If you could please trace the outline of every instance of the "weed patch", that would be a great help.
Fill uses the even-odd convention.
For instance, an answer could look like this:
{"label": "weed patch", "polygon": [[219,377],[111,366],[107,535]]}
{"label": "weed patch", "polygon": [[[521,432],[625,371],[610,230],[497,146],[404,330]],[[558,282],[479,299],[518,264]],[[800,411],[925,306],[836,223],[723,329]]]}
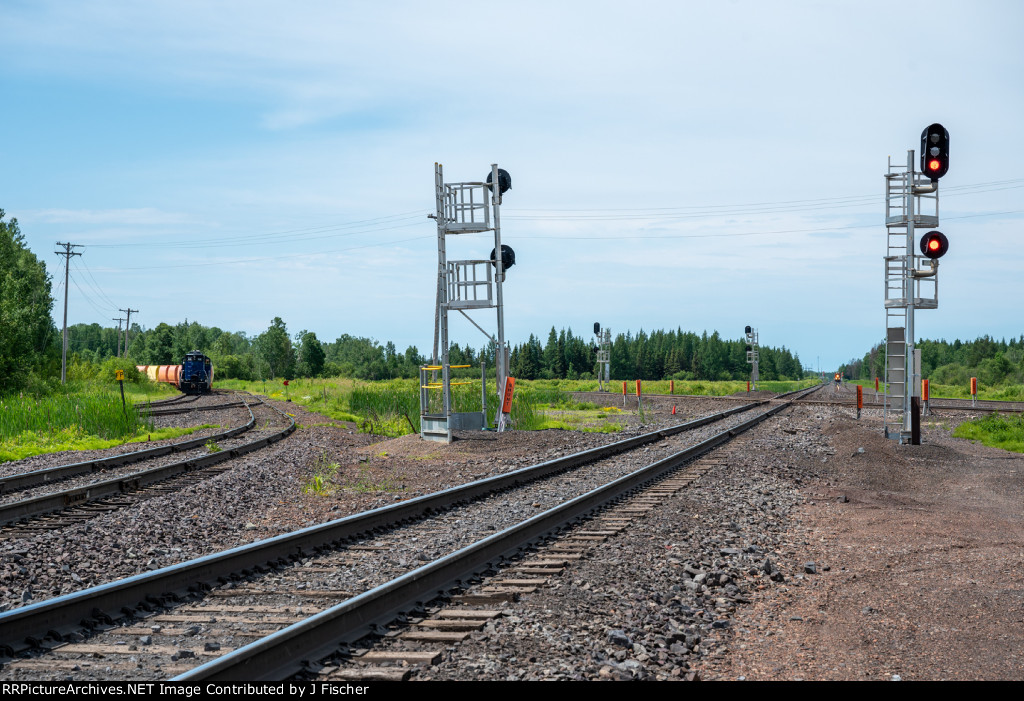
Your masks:
{"label": "weed patch", "polygon": [[331,484],[335,482],[340,465],[336,462],[332,462],[326,452],[322,452],[313,465],[313,472],[309,479],[305,482],[302,488],[302,494],[313,494],[317,496],[326,496],[330,494],[331,490]]}
{"label": "weed patch", "polygon": [[953,432],[954,436],[980,441],[984,445],[1014,452],[1024,452],[1024,416],[1005,416],[994,413],[974,421],[961,423]]}

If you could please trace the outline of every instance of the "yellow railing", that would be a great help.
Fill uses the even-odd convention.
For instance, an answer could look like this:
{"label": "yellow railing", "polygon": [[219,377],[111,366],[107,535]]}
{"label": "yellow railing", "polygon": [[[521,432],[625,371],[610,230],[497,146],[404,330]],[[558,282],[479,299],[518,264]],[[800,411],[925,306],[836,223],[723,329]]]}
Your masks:
{"label": "yellow railing", "polygon": [[[432,382],[425,385],[421,385],[421,389],[438,389],[443,388],[443,383],[439,382]],[[421,370],[428,371],[443,370],[443,366],[437,365],[429,365],[427,366],[421,366]],[[449,382],[450,386],[468,385],[473,383],[476,381],[463,381],[459,382]],[[466,363],[466,365],[453,365],[447,366],[452,369],[468,368],[473,366]]]}

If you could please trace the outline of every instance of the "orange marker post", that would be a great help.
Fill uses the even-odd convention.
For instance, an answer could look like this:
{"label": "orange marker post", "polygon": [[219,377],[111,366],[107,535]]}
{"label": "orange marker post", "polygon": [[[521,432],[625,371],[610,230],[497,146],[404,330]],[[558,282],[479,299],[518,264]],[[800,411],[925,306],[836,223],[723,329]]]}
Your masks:
{"label": "orange marker post", "polygon": [[970,391],[972,398],[972,407],[976,406],[977,384],[977,377],[972,377],[970,381]]}
{"label": "orange marker post", "polygon": [[625,407],[627,390],[627,382],[623,381],[622,385],[623,407]]}
{"label": "orange marker post", "polygon": [[515,381],[514,377],[510,376],[506,378],[505,389],[502,405],[502,414],[510,414],[512,408],[512,404],[514,392]]}
{"label": "orange marker post", "polygon": [[670,380],[670,394],[674,394],[674,380]]}
{"label": "orange marker post", "polygon": [[922,385],[921,390],[923,405],[923,415],[928,416],[929,385],[929,379],[922,379]]}
{"label": "orange marker post", "polygon": [[863,407],[863,389],[862,385],[857,385],[857,418],[860,419],[861,417],[861,411]]}
{"label": "orange marker post", "polygon": [[638,411],[642,411],[641,383],[641,380],[637,379],[636,382],[636,394],[638,401]]}

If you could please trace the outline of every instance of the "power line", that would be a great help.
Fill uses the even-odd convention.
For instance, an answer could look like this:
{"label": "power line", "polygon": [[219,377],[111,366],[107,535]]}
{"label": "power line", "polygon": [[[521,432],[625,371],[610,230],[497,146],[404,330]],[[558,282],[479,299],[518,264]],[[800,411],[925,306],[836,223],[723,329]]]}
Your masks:
{"label": "power line", "polygon": [[70,276],[71,280],[87,302],[98,313],[102,315],[108,313],[110,309],[100,309],[92,299],[85,292],[79,284],[74,276]]}
{"label": "power line", "polygon": [[116,308],[116,303],[108,296],[105,293],[99,285],[88,266],[85,262],[83,257],[82,266],[84,267],[87,274],[94,284],[92,286],[110,306],[110,308]]}

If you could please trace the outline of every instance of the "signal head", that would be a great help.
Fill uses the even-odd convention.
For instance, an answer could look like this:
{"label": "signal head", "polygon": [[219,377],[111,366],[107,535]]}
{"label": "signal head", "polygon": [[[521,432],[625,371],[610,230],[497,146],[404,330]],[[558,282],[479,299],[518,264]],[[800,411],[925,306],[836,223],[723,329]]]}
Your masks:
{"label": "signal head", "polygon": [[[498,171],[498,177],[499,193],[503,194],[511,188],[511,179],[510,175],[506,170],[499,168]],[[492,172],[488,172],[486,180],[488,190],[491,190],[492,179],[493,175]]]}
{"label": "signal head", "polygon": [[941,124],[935,123],[926,128],[922,133],[921,140],[921,171],[933,181],[937,180],[947,173],[949,166],[949,133]]}
{"label": "signal head", "polygon": [[[514,250],[509,245],[502,244],[501,248],[502,266],[503,270],[507,270],[515,264],[516,259]],[[492,249],[490,256],[490,260],[495,268],[497,267],[496,250]]]}
{"label": "signal head", "polygon": [[938,259],[947,253],[949,245],[947,237],[942,233],[938,231],[932,231],[922,236],[920,243],[920,248],[923,255],[930,259]]}
{"label": "signal head", "polygon": [[600,326],[599,322],[595,322],[594,325],[594,334],[599,336],[600,332]]}

